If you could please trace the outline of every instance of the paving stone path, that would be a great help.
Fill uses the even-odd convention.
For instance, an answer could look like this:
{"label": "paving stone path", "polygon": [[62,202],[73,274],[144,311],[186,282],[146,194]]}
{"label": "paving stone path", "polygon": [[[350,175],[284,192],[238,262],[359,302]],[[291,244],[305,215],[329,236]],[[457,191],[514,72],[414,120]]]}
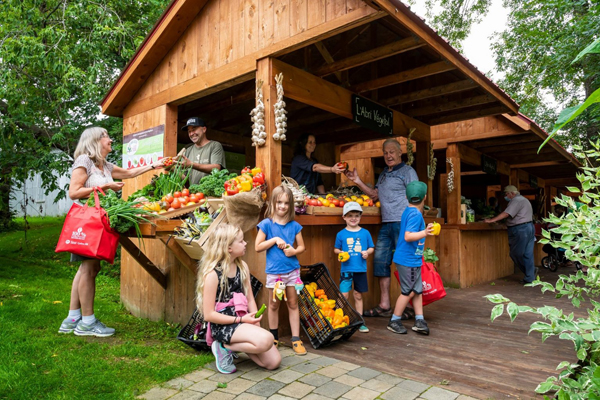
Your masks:
{"label": "paving stone path", "polygon": [[[387,400],[410,400],[415,399],[438,400],[474,400],[474,398],[434,386],[428,385],[339,360],[309,353],[304,356],[295,356],[292,349],[280,347],[282,358],[281,366],[275,371],[268,371],[259,367],[242,354],[236,362],[237,372],[229,375],[222,374],[217,371],[213,362],[196,371],[182,377],[176,378],[150,390],[138,398],[149,400],[214,400],[288,400],[303,399],[310,400],[333,399],[362,400],[380,399]],[[218,388],[217,383],[226,383],[228,387]]]}

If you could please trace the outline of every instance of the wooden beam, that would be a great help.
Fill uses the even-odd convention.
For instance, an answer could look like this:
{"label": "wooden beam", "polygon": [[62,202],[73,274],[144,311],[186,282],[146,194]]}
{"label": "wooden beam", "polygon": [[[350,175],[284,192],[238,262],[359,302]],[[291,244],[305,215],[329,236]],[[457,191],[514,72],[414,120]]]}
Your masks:
{"label": "wooden beam", "polygon": [[446,61],[438,62],[422,66],[409,70],[396,73],[368,81],[352,86],[351,90],[358,93],[362,93],[373,90],[425,77],[438,74],[456,69],[456,67]]}
{"label": "wooden beam", "polygon": [[535,162],[527,163],[515,164],[511,164],[511,168],[526,168],[543,167],[548,166],[563,165],[567,165],[568,161],[564,160],[566,161],[555,161]]}
{"label": "wooden beam", "polygon": [[456,114],[435,118],[433,118],[428,121],[430,125],[437,125],[447,123],[478,118],[488,116],[501,114],[506,112],[506,108],[503,106],[494,106],[496,107],[485,108],[478,110]]}
{"label": "wooden beam", "polygon": [[[481,165],[481,157],[483,153],[461,143],[454,143],[450,145],[448,147],[449,150],[451,145],[454,150],[451,156],[460,158],[464,163],[478,167],[482,166]],[[497,159],[497,173],[505,175],[509,175],[511,170],[510,165]]]}
{"label": "wooden beam", "polygon": [[427,43],[430,47],[449,62],[454,65],[469,78],[478,83],[482,89],[495,96],[504,105],[504,109],[516,114],[518,111],[518,106],[511,98],[492,82],[470,65],[468,61],[462,56],[446,42],[442,39],[404,4],[398,0],[369,0],[370,3],[377,5],[379,9],[386,11],[392,18],[412,32]]}
{"label": "wooden beam", "polygon": [[[386,12],[375,10],[369,7],[360,7],[355,10],[340,17],[318,25],[287,39],[282,40],[214,70],[206,72],[159,93],[138,101],[132,102],[130,97],[125,97],[117,103],[106,99],[102,104],[102,112],[107,115],[120,116],[126,111],[130,115],[135,115],[164,104],[172,103],[178,105],[203,97],[245,81],[254,79],[256,70],[257,60],[267,57],[279,57],[304,47],[387,16]],[[184,3],[193,3],[191,0]]]}
{"label": "wooden beam", "polygon": [[[322,41],[321,41],[314,44],[317,49],[327,64],[330,65],[334,63],[335,61],[325,46]],[[334,72],[335,75],[340,83],[345,84],[345,83],[342,78],[342,74],[339,72]]]}
{"label": "wooden beam", "polygon": [[365,52],[334,62],[330,63],[315,70],[314,74],[320,77],[323,77],[333,73],[346,70],[379,60],[386,58],[425,46],[425,43],[416,37],[409,37]]}
{"label": "wooden beam", "polygon": [[426,99],[474,89],[480,87],[473,81],[469,79],[448,84],[425,89],[412,92],[392,97],[382,101],[383,104],[387,106],[392,106]]}
{"label": "wooden beam", "polygon": [[546,179],[545,182],[546,186],[558,187],[569,186],[575,186],[580,187],[580,183],[578,179],[575,177],[571,177],[573,178],[556,178]]}
{"label": "wooden beam", "polygon": [[492,103],[498,101],[494,97],[488,94],[472,97],[470,97],[462,100],[450,102],[441,102],[440,104],[428,106],[412,110],[406,110],[407,114],[413,117],[436,114],[475,106]]}
{"label": "wooden beam", "polygon": [[119,242],[121,245],[140,266],[145,269],[156,282],[160,284],[163,289],[167,289],[167,281],[166,277],[160,269],[150,260],[148,258],[131,240],[128,236],[120,235]]}
{"label": "wooden beam", "polygon": [[[352,112],[352,104],[351,99],[353,93],[349,90],[341,87],[276,59],[272,59],[273,69],[273,74],[283,73],[285,93],[286,97],[293,99],[320,109],[325,110],[349,119],[353,119]],[[414,140],[426,141],[430,141],[430,133],[429,126],[417,120],[392,109],[394,117],[394,126],[393,130],[395,135],[407,135],[411,128],[417,128],[413,135]]]}
{"label": "wooden beam", "polygon": [[[476,133],[469,135],[460,136],[456,137],[447,137],[443,139],[436,139],[432,140],[435,150],[442,149],[446,148],[449,143],[464,142],[472,142],[468,144],[470,147],[477,148],[476,144],[477,144],[476,140],[480,139],[489,138],[495,138],[499,137],[506,138],[500,140],[512,140],[506,137],[521,135],[524,133],[512,130],[502,130],[498,130],[486,132],[480,134]],[[432,129],[436,129],[436,127]]]}
{"label": "wooden beam", "polygon": [[160,236],[159,238],[165,245],[175,256],[180,262],[183,265],[191,272],[197,277],[198,261],[191,258],[181,247],[176,241],[168,236]]}

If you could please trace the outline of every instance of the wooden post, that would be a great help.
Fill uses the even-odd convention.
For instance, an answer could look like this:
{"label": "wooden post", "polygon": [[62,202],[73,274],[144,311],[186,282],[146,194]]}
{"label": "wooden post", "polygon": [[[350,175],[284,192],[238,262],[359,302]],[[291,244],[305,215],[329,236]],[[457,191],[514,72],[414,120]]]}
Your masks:
{"label": "wooden post", "polygon": [[416,152],[414,153],[415,159],[413,166],[417,173],[419,180],[428,184],[427,197],[425,204],[431,207],[433,204],[432,188],[433,182],[428,180],[428,176],[427,172],[429,163],[429,155],[430,141],[417,141],[416,144]]}
{"label": "wooden post", "polygon": [[273,135],[276,131],[273,104],[277,101],[276,87],[273,74],[272,58],[264,58],[258,61],[256,74],[257,80],[262,80],[263,101],[265,108],[265,131],[267,135],[265,146],[256,147],[256,166],[260,167],[263,171],[268,184],[267,193],[270,197],[273,188],[281,184],[282,158],[282,149],[281,142],[273,140]]}
{"label": "wooden post", "polygon": [[510,185],[511,185],[515,186],[518,191],[520,187],[519,180],[519,170],[517,169],[512,169],[511,167],[510,174]]}
{"label": "wooden post", "polygon": [[[461,170],[458,144],[449,144],[446,153],[447,158],[452,162],[454,173],[454,188],[452,192],[447,194],[447,224],[460,224],[461,218],[460,211],[461,213]],[[449,175],[451,171],[451,164],[446,161],[446,171]]]}

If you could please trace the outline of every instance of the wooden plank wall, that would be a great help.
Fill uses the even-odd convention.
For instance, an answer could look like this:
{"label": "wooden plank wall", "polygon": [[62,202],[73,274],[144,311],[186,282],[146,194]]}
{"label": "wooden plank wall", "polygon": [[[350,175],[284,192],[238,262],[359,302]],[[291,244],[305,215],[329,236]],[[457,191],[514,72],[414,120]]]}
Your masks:
{"label": "wooden plank wall", "polygon": [[199,75],[209,72],[311,29],[357,10],[369,7],[360,0],[337,0],[333,1],[319,0],[312,1],[304,0],[212,0],[207,3],[204,8],[152,74],[133,99],[132,103],[165,91]]}
{"label": "wooden plank wall", "polygon": [[434,149],[442,149],[447,147],[448,143],[505,136],[516,134],[521,134],[525,131],[516,128],[506,122],[505,118],[494,116],[479,118],[463,121],[439,125],[431,127],[431,140],[434,144]]}

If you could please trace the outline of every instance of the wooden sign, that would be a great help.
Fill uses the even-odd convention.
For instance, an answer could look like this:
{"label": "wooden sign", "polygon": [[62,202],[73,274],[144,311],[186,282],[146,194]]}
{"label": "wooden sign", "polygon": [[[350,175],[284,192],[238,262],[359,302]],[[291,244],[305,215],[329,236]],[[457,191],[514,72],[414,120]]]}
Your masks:
{"label": "wooden sign", "polygon": [[481,157],[481,163],[482,171],[486,173],[487,174],[493,175],[497,175],[497,160],[482,154]]}
{"label": "wooden sign", "polygon": [[392,136],[393,134],[393,112],[387,108],[360,96],[353,94],[352,97],[352,113],[354,122],[361,126],[379,133]]}
{"label": "wooden sign", "polygon": [[538,184],[537,177],[533,176],[534,175],[529,174],[529,183],[532,188],[538,188]]}

